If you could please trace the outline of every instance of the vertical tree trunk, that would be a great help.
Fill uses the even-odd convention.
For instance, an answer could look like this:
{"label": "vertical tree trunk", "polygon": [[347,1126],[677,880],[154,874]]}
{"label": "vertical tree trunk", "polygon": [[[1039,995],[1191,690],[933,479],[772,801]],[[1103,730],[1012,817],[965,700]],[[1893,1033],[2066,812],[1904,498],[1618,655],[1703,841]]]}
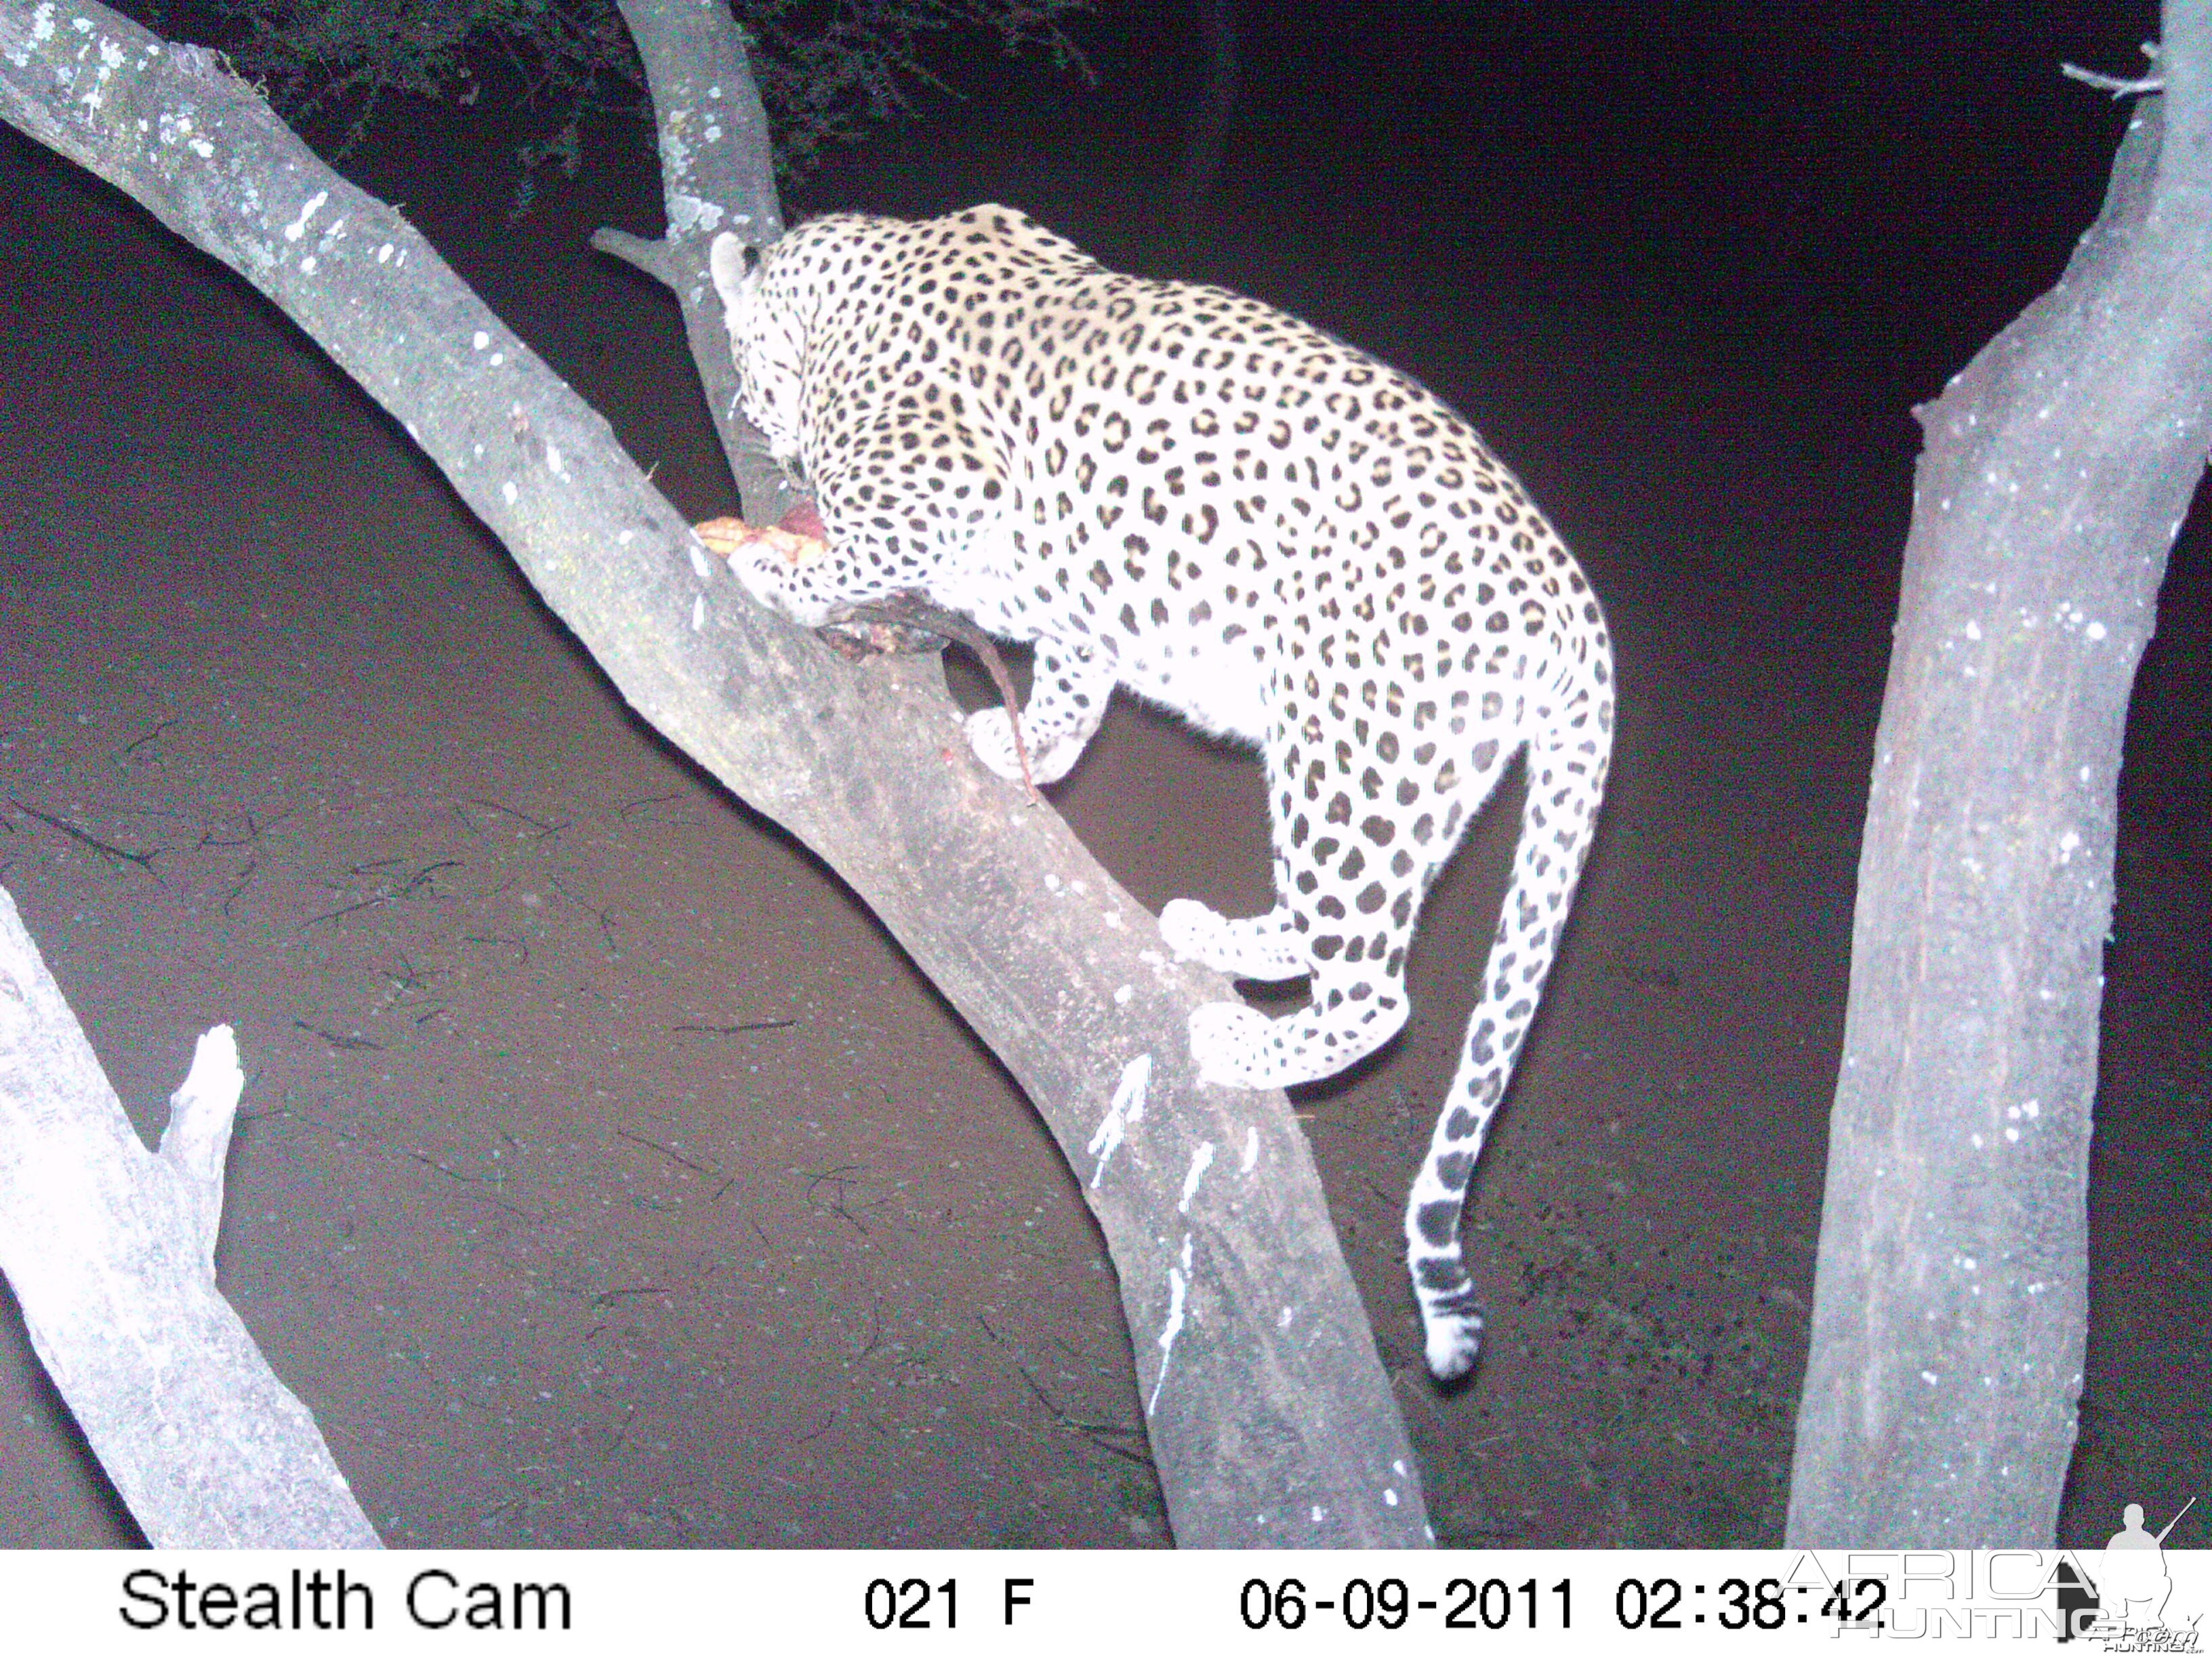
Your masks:
{"label": "vertical tree trunk", "polygon": [[2204,94],[2212,10],[2198,1],[2166,7],[2164,96],[2142,101],[2119,152],[2104,207],[2059,283],[1984,349],[1920,416],[1925,432],[1860,871],[1844,1058],[1834,1109],[1808,1374],[1801,1407],[1787,1536],[1793,1547],[2049,1546],[2074,1442],[2087,1325],[2087,1170],[2124,714],[2171,544],[2204,465],[2212,378],[2212,143]]}
{"label": "vertical tree trunk", "polygon": [[1196,242],[1198,222],[1212,198],[1221,169],[1229,129],[1239,94],[1240,58],[1232,0],[1194,0],[1199,33],[1206,57],[1206,77],[1191,111],[1182,157],[1170,185],[1167,221],[1162,229],[1164,260],[1180,265],[1185,264]]}

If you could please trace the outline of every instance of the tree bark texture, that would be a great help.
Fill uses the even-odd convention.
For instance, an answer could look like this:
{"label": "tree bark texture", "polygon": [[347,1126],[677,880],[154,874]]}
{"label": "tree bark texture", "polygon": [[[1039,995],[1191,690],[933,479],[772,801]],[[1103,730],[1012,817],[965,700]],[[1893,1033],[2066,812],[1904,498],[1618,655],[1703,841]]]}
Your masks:
{"label": "tree bark texture", "polygon": [[1219,177],[1230,129],[1239,94],[1240,52],[1231,0],[1194,0],[1198,35],[1206,59],[1206,80],[1190,107],[1182,160],[1170,187],[1167,221],[1164,228],[1164,255],[1178,262],[1188,259],[1197,242],[1200,216],[1210,207]]}
{"label": "tree bark texture", "polygon": [[[326,170],[211,53],[166,44],[94,4],[55,8],[0,0],[0,117],[105,177],[271,298],[406,428],[638,712],[752,806],[793,832],[847,880],[1020,1082],[1073,1166],[1115,1263],[1153,1449],[1176,1536],[1185,1546],[1397,1547],[1429,1541],[1417,1470],[1300,1130],[1282,1097],[1199,1085],[1188,1063],[1186,1019],[1195,1005],[1232,994],[1219,977],[1170,958],[1150,916],[1095,863],[1058,818],[972,759],[934,656],[846,664],[816,639],[753,605],[622,453],[610,428],[493,316],[395,212]],[[672,273],[695,343],[722,337],[702,271],[710,203],[758,204],[757,108],[736,39],[714,0],[643,0],[628,9],[659,96],[669,91],[667,31],[724,41],[729,56],[683,80],[702,100],[659,109],[663,156],[678,140],[686,170],[669,170],[670,240],[641,246]],[[707,365],[720,419],[729,420],[727,345]],[[732,120],[700,113],[708,98],[744,110]]]}
{"label": "tree bark texture", "polygon": [[750,522],[775,525],[799,497],[742,414],[738,381],[719,304],[712,301],[707,252],[714,235],[727,229],[759,246],[773,240],[783,229],[767,120],[747,65],[743,37],[724,0],[617,0],[642,62],[654,111],[667,233],[653,241],[607,228],[594,234],[592,246],[636,266],[676,293],[707,402]]}
{"label": "tree bark texture", "polygon": [[2103,209],[2058,283],[1984,349],[1919,416],[1924,432],[1859,875],[1844,1058],[1833,1112],[1808,1373],[1801,1406],[1787,1533],[1792,1547],[2051,1547],[2075,1436],[2087,1330],[2087,1176],[2125,710],[2169,550],[2205,463],[2212,377],[2212,156],[2204,96],[2206,8],[2167,7],[2164,96],[2141,103],[2118,154]]}
{"label": "tree bark texture", "polygon": [[143,1146],[5,890],[0,890],[0,1267],[19,1302],[34,1349],[135,1520],[157,1548],[374,1548],[380,1544],[307,1410],[272,1371],[216,1283],[214,1246],[234,1086],[214,1139],[193,1136],[185,1091],[159,1157]]}

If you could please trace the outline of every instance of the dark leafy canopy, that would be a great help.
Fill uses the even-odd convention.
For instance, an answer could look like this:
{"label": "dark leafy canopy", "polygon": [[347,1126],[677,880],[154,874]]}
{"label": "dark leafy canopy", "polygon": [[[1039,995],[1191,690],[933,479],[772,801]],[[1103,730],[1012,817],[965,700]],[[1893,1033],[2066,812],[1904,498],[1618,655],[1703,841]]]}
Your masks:
{"label": "dark leafy canopy", "polygon": [[[649,119],[641,67],[612,0],[213,0],[224,37],[216,42],[298,130],[328,139],[339,155],[364,138],[387,94],[474,104],[494,74],[505,97],[518,90],[527,109],[544,112],[544,129],[521,146],[518,209],[528,205],[536,170],[553,163],[572,178],[581,164],[583,122],[594,113],[632,112]],[[1042,48],[1060,67],[1088,71],[1062,24],[1091,0],[733,0],[775,136],[777,167],[788,179],[805,173],[827,143],[851,142],[910,107],[909,89],[917,83],[942,86],[921,56],[928,38],[957,28],[995,33],[1007,52]]]}

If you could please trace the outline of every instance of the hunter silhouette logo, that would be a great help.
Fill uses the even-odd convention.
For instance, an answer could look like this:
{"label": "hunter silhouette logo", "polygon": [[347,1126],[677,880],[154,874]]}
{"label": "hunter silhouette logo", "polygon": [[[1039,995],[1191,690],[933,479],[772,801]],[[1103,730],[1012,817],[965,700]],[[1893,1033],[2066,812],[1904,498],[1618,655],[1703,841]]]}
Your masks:
{"label": "hunter silhouette logo", "polygon": [[2162,1549],[2166,1540],[2197,1502],[2193,1496],[2155,1536],[2145,1529],[2143,1507],[2132,1503],[2124,1507],[2123,1529],[2113,1535],[2094,1565],[2069,1555],[2060,1567],[2058,1598],[2064,1626],[2061,1641],[2080,1638],[2105,1644],[2107,1651],[2195,1652],[2200,1650],[2203,1608],[2177,1609],[2170,1620],[2167,1613],[2172,1586]]}

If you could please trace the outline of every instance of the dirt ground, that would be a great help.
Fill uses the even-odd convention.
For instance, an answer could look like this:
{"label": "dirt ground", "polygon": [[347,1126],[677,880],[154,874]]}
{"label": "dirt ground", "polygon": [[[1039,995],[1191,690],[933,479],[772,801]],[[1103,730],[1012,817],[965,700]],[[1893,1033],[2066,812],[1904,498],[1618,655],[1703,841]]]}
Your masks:
{"label": "dirt ground", "polygon": [[[231,1022],[249,1074],[223,1231],[222,1282],[279,1373],[308,1404],[385,1539],[400,1546],[1158,1546],[1168,1542],[1110,1273],[1074,1185],[1025,1102],[832,875],[640,725],[392,425],[258,300],[112,194],[1,131],[0,872],[141,1130],[155,1133],[200,1030]],[[1468,270],[1346,269],[1331,248],[1254,246],[1205,273],[1265,294],[1398,361],[1467,410],[1549,507],[1592,572],[1620,640],[1624,711],[1603,833],[1546,1010],[1481,1171],[1467,1235],[1493,1333],[1474,1384],[1446,1396],[1427,1381],[1401,1264],[1401,1198],[1459,1042],[1510,853],[1513,805],[1492,811],[1431,899],[1413,962],[1414,1020],[1386,1054],[1298,1102],[1447,1543],[1530,1546],[1778,1544],[1845,988],[1856,857],[1915,445],[1905,407],[1956,363],[1851,345],[1821,361],[1754,349],[1729,319],[1589,305]],[[2212,556],[2197,523],[2182,538],[2130,721],[2094,1164],[2091,1367],[2063,1540],[2101,1545],[2128,1501],[2163,1517],[2212,1483],[2203,1156],[2212,1071],[2206,699],[2212,691]],[[654,224],[643,174],[507,228],[492,196],[410,209],[466,276],[586,394],[695,519],[732,507],[668,303],[580,246],[593,223]],[[1123,704],[1055,804],[1139,897],[1264,908],[1267,844],[1256,764]],[[0,1547],[103,1546],[135,1541],[7,1308],[0,1324]],[[892,144],[816,196],[919,212],[991,195],[1022,202],[1115,259],[1113,191],[1064,176],[1006,179]],[[860,178],[927,179],[866,199],[837,191]]]}

